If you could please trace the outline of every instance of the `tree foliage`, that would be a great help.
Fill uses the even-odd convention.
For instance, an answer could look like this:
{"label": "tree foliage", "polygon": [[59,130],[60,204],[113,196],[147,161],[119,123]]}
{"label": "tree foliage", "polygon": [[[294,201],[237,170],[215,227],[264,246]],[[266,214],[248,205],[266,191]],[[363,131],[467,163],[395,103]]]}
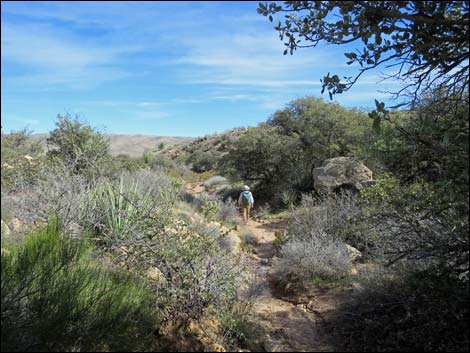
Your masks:
{"label": "tree foliage", "polygon": [[320,44],[355,45],[355,50],[345,53],[348,65],[355,64],[360,65],[359,72],[353,77],[347,77],[343,83],[338,75],[328,73],[323,79],[323,92],[326,88],[330,95],[345,92],[355,83],[364,72],[379,67],[385,67],[395,71],[390,77],[403,81],[403,87],[397,92],[393,92],[394,96],[408,96],[408,103],[414,103],[421,92],[435,86],[446,87],[449,93],[461,95],[468,91],[469,79],[469,1],[285,1],[283,5],[260,3],[258,9],[259,13],[269,17],[271,23],[277,13],[286,13],[283,22],[279,21],[275,28],[287,48],[283,54],[292,53],[299,48],[314,47]]}
{"label": "tree foliage", "polygon": [[107,160],[109,156],[109,144],[103,135],[87,124],[81,121],[78,117],[72,118],[67,115],[64,116],[58,115],[56,124],[57,128],[50,133],[50,137],[46,140],[49,147],[48,156],[53,159],[58,159],[67,166],[76,174],[80,174],[85,173],[91,175],[97,175],[100,171],[101,164]]}

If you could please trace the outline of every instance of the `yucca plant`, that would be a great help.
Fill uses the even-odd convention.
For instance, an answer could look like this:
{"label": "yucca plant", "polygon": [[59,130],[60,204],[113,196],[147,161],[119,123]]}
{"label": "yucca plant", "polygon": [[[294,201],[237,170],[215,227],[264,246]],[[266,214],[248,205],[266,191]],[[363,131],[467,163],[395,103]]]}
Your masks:
{"label": "yucca plant", "polygon": [[133,235],[152,235],[157,231],[156,227],[160,225],[158,214],[163,205],[160,199],[142,189],[136,179],[125,180],[125,176],[121,176],[118,183],[113,183],[107,182],[97,187],[89,196],[88,201],[85,206],[85,210],[88,214],[87,221],[94,226],[95,230],[99,230],[100,234],[113,239],[123,239]]}

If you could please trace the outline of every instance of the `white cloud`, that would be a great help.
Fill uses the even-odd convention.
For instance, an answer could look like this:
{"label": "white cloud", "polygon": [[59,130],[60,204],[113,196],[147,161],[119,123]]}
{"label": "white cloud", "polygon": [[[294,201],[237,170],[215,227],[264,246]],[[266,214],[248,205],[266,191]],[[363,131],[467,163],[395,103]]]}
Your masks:
{"label": "white cloud", "polygon": [[138,46],[131,46],[107,47],[88,41],[81,40],[67,33],[58,32],[47,26],[35,24],[21,26],[7,22],[2,22],[1,47],[2,61],[16,65],[21,64],[27,70],[26,73],[4,77],[10,83],[24,85],[40,86],[45,90],[47,85],[57,85],[75,88],[87,88],[101,83],[129,77],[131,73],[118,66],[120,54],[138,51]]}

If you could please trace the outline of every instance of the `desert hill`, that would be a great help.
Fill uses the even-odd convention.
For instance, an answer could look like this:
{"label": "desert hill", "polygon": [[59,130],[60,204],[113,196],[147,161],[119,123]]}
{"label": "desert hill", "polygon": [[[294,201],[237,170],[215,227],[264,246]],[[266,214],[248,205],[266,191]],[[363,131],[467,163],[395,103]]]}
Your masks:
{"label": "desert hill", "polygon": [[[157,150],[162,143],[165,148],[177,144],[183,146],[193,141],[195,139],[191,137],[179,137],[167,136],[145,135],[106,134],[103,135],[110,141],[110,151],[112,155],[126,154],[132,157],[137,157],[142,156],[143,153]],[[46,147],[46,140],[49,134],[32,134],[31,138],[38,141]]]}

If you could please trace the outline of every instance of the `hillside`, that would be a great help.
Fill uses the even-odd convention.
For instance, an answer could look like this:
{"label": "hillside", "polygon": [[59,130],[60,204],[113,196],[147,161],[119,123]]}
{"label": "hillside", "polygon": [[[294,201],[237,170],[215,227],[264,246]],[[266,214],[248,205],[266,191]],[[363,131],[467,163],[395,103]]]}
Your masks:
{"label": "hillside", "polygon": [[[153,135],[134,135],[112,134],[105,134],[104,136],[109,139],[110,145],[110,151],[113,156],[124,154],[134,157],[142,156],[144,152],[157,150],[159,145],[162,144],[166,147],[175,145],[177,144],[183,146],[193,141],[195,138],[187,137],[157,136]],[[45,147],[48,134],[35,134],[30,137],[36,141],[40,141]]]}
{"label": "hillside", "polygon": [[193,171],[198,172],[203,172],[215,168],[222,159],[228,152],[232,148],[234,144],[245,133],[250,129],[242,127],[243,128],[234,128],[220,133],[216,133],[197,138],[189,142],[187,142],[171,145],[157,152],[161,155],[172,160],[179,160],[190,165]]}

